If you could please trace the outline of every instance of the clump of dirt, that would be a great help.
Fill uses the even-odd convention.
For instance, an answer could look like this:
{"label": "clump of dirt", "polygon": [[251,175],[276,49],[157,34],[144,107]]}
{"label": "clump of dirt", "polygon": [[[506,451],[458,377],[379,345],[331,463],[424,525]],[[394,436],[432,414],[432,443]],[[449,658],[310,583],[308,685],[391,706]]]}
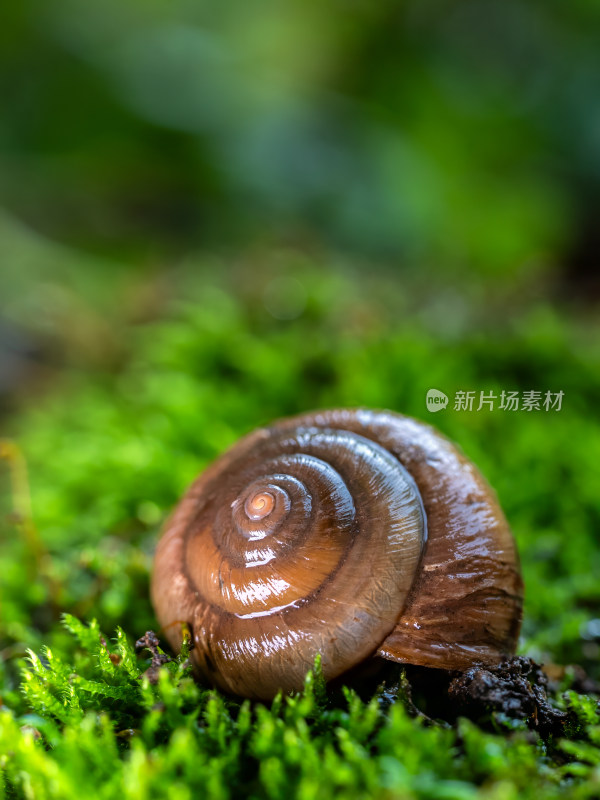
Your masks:
{"label": "clump of dirt", "polygon": [[521,720],[545,739],[564,736],[569,725],[575,721],[570,711],[561,711],[552,704],[551,697],[560,691],[566,680],[571,689],[582,694],[600,694],[600,685],[586,675],[582,668],[577,666],[561,667],[550,665],[543,668],[530,658],[519,656],[507,660],[494,667],[473,667],[463,673],[408,665],[395,665],[384,672],[379,692],[381,705],[385,708],[400,701],[412,716],[422,718],[425,724],[448,726],[455,724],[458,717],[468,717],[483,727],[496,730],[499,723]]}
{"label": "clump of dirt", "polygon": [[568,720],[568,714],[553,707],[548,700],[548,679],[541,666],[528,657],[518,656],[506,661],[495,667],[473,667],[452,680],[448,688],[448,695],[456,706],[459,713],[467,712],[470,717],[484,715],[494,712],[501,713],[508,718],[525,720],[529,727],[539,732],[544,738],[563,735],[565,726]]}

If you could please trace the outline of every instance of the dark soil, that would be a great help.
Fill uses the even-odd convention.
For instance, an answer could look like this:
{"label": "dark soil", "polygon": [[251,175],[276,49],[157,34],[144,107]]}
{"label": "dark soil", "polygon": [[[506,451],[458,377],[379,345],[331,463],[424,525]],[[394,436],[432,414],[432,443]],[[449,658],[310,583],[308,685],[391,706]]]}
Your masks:
{"label": "dark soil", "polygon": [[568,714],[553,707],[547,697],[548,679],[541,666],[528,657],[517,656],[493,668],[473,667],[452,680],[448,688],[448,695],[461,714],[476,718],[493,712],[503,714],[506,718],[526,721],[529,727],[539,732],[542,737],[561,736],[568,721]]}

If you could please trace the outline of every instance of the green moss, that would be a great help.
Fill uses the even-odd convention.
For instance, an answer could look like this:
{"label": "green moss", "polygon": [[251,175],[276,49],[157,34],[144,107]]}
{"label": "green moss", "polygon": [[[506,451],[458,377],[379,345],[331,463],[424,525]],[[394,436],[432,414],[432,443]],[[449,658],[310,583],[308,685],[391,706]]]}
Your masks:
{"label": "green moss", "polygon": [[155,684],[144,675],[145,661],[139,661],[120,629],[113,640],[105,640],[95,622],[87,629],[70,616],[64,622],[81,644],[72,663],[62,661],[46,649],[40,658],[32,654],[24,671],[23,692],[31,712],[19,718],[6,708],[0,716],[0,739],[7,792],[38,798],[194,796],[272,798],[291,796],[302,798],[388,796],[440,798],[511,797],[561,796],[567,779],[587,778],[573,796],[592,797],[598,779],[600,716],[587,699],[571,697],[582,724],[577,741],[560,741],[559,748],[570,757],[568,765],[559,765],[547,757],[543,743],[522,730],[507,737],[486,733],[464,718],[455,729],[437,725],[426,726],[420,718],[410,718],[401,702],[388,707],[377,693],[368,703],[346,688],[344,703],[332,703],[318,669],[307,676],[304,692],[295,697],[276,697],[271,707],[235,702],[198,686],[190,677],[186,653],[163,667]]}
{"label": "green moss", "polygon": [[[125,325],[128,354],[116,370],[77,364],[65,371],[53,390],[11,420],[12,432],[28,464],[36,532],[5,518],[0,547],[1,589],[0,756],[7,797],[116,797],[383,797],[485,798],[597,796],[600,790],[600,724],[595,699],[571,693],[554,699],[576,716],[563,741],[544,743],[532,731],[505,728],[490,734],[464,718],[452,727],[425,724],[398,702],[390,707],[377,695],[364,701],[348,690],[341,698],[326,691],[318,675],[308,675],[304,694],[275,700],[271,708],[238,703],[195,685],[181,659],[166,664],[156,685],[143,676],[149,661],[134,654],[130,643],[156,625],[148,597],[148,573],[160,524],[187,484],[202,467],[245,432],[276,417],[317,407],[355,404],[390,408],[431,421],[456,441],[481,468],[497,491],[519,543],[527,592],[521,651],[546,661],[580,664],[600,678],[598,641],[592,620],[600,616],[597,473],[600,439],[597,399],[600,395],[600,351],[593,321],[583,326],[544,303],[516,310],[512,319],[463,318],[457,309],[452,331],[438,332],[435,313],[423,298],[419,313],[404,314],[410,301],[396,293],[388,299],[386,281],[356,285],[342,273],[323,274],[316,263],[295,271],[307,291],[305,312],[289,323],[273,320],[251,292],[190,272],[184,273],[159,321]],[[561,412],[445,412],[428,416],[423,398],[431,386],[452,395],[459,390],[564,390]],[[7,467],[3,504],[8,512],[18,499],[8,488]],[[118,629],[112,640],[99,633]]]}

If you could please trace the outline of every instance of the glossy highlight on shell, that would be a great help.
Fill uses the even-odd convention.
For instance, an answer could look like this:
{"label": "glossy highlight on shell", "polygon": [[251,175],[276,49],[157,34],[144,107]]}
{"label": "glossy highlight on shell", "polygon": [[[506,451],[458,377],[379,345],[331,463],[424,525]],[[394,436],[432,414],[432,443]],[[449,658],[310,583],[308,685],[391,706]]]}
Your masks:
{"label": "glossy highlight on shell", "polygon": [[181,621],[190,624],[194,635],[193,663],[199,678],[228,692],[249,698],[270,699],[278,692],[300,689],[317,653],[321,654],[325,679],[335,678],[375,655],[401,662],[459,670],[477,663],[494,663],[514,650],[521,620],[522,586],[513,537],[492,492],[474,466],[450,442],[429,426],[398,414],[357,409],[316,412],[278,421],[246,436],[196,479],[168,521],[156,554],[151,594],[160,624],[175,650],[181,645]]}

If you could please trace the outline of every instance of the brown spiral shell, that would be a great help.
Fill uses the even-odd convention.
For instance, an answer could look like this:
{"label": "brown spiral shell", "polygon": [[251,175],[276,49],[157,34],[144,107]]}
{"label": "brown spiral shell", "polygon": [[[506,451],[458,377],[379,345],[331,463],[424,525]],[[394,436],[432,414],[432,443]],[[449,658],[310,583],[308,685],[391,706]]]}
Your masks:
{"label": "brown spiral shell", "polygon": [[247,435],[213,464],[192,485],[170,518],[156,552],[151,597],[160,623],[175,650],[181,646],[181,622],[190,623],[194,638],[192,657],[197,674],[212,685],[241,696],[268,700],[278,692],[300,689],[306,673],[320,652],[325,679],[335,678],[374,655],[400,662],[460,670],[477,663],[491,664],[514,651],[521,621],[522,585],[514,541],[495,496],[478,471],[448,440],[426,424],[394,413],[356,409],[315,412],[281,420]]}

